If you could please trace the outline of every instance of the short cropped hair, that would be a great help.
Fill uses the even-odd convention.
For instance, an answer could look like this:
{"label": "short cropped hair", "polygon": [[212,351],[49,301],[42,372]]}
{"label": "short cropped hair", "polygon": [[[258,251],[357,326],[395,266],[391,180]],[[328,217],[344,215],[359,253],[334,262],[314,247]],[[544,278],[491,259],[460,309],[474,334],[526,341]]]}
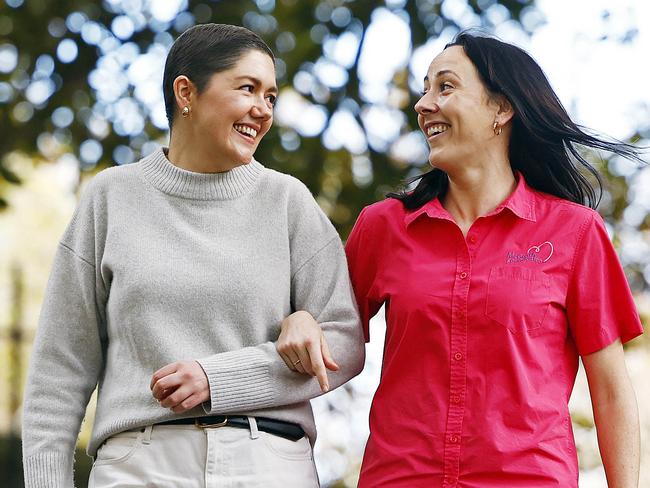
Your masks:
{"label": "short cropped hair", "polygon": [[231,69],[244,54],[251,50],[256,50],[266,54],[275,62],[274,54],[266,43],[255,33],[243,27],[224,24],[209,23],[194,26],[183,33],[173,44],[168,54],[165,65],[163,80],[163,92],[167,119],[171,130],[177,109],[173,87],[174,80],[181,75],[186,75],[194,84],[200,94],[204,90],[213,74]]}

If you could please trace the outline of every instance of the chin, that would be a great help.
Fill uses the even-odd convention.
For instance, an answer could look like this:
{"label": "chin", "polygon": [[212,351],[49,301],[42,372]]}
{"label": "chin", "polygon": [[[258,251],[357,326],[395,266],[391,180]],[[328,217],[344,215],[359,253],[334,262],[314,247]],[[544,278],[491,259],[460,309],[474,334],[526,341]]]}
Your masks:
{"label": "chin", "polygon": [[251,161],[253,153],[248,151],[237,151],[231,155],[231,160],[239,164],[249,163]]}
{"label": "chin", "polygon": [[254,153],[250,153],[243,155],[240,157],[240,161],[245,164],[249,163],[252,161]]}
{"label": "chin", "polygon": [[247,162],[251,161],[252,157],[254,156],[255,150],[257,148],[242,148],[242,150],[238,151],[238,154],[241,161]]}
{"label": "chin", "polygon": [[441,166],[441,162],[440,158],[435,157],[435,156],[430,154],[428,159],[428,163],[431,167],[436,168],[442,169]]}
{"label": "chin", "polygon": [[438,169],[447,173],[450,168],[451,165],[446,161],[439,158],[435,158],[429,157],[428,164],[434,169]]}

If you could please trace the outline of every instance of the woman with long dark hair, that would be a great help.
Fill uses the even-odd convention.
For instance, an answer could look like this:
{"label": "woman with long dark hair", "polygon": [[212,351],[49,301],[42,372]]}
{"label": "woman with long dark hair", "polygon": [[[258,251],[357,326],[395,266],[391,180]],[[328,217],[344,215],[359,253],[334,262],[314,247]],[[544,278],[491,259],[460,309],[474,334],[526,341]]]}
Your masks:
{"label": "woman with long dark hair", "polygon": [[[432,61],[424,82],[424,91],[415,108],[430,149],[429,160],[434,169],[420,177],[415,190],[396,193],[362,211],[346,244],[350,273],[367,340],[369,319],[385,304],[387,328],[381,380],[371,407],[370,430],[359,481],[359,487],[481,487],[578,487],[578,465],[568,404],[581,357],[588,378],[602,458],[610,487],[637,487],[639,466],[639,430],[637,404],[624,362],[622,344],[643,332],[629,287],[600,215],[594,210],[599,197],[584,169],[599,183],[598,175],[580,152],[580,146],[604,150],[639,160],[634,147],[588,134],[570,119],[537,63],[522,49],[495,39],[464,32]],[[294,335],[298,325],[307,330],[305,316],[287,319],[279,346],[285,347],[284,336]]]}

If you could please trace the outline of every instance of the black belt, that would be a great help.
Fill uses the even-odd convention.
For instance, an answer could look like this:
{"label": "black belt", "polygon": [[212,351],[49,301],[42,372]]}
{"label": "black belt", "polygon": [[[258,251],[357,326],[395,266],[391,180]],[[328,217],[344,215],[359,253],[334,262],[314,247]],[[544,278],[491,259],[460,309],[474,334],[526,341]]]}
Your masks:
{"label": "black belt", "polygon": [[[205,417],[175,419],[158,423],[153,425],[194,425],[200,428],[215,428],[227,426],[229,427],[250,429],[248,418],[243,416],[203,416]],[[306,434],[300,425],[288,422],[272,419],[260,417],[255,417],[258,430],[294,441],[301,439]]]}

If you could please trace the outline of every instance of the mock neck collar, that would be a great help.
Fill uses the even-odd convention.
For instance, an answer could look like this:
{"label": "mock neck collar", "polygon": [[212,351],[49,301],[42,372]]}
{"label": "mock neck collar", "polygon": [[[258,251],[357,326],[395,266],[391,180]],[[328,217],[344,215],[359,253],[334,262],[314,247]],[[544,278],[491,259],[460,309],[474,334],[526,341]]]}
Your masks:
{"label": "mock neck collar", "polygon": [[197,200],[225,200],[234,199],[249,192],[264,169],[263,165],[253,159],[250,163],[240,165],[228,171],[220,173],[196,173],[178,167],[169,161],[166,155],[166,148],[159,148],[150,155],[144,158],[139,162],[144,178],[152,185],[161,192],[178,197]]}

